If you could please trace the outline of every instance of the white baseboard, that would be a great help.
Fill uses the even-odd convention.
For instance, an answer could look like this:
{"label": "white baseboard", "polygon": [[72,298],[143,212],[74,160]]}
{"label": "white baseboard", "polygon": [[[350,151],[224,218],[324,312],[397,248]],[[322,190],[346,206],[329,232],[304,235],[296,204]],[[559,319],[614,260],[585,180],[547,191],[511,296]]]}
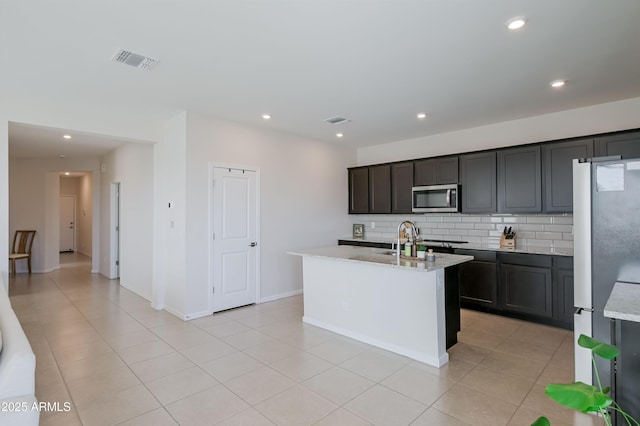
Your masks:
{"label": "white baseboard", "polygon": [[185,314],[182,313],[175,309],[174,308],[165,306],[164,309],[164,310],[173,315],[183,320],[184,322],[185,318]]}
{"label": "white baseboard", "polygon": [[269,302],[288,297],[299,295],[303,293],[303,289],[298,289],[300,290],[296,290],[276,295],[263,298],[262,298],[257,302],[260,303],[264,303]]}
{"label": "white baseboard", "polygon": [[155,310],[163,310],[165,309],[164,304],[159,304],[157,305],[152,302],[151,304],[151,308],[153,308]]}
{"label": "white baseboard", "polygon": [[120,280],[120,286],[137,295],[142,298],[146,300],[151,304],[150,298],[145,295],[142,294],[134,288],[127,285],[127,283]]}
{"label": "white baseboard", "polygon": [[202,311],[200,312],[195,313],[191,314],[188,314],[183,317],[185,317],[184,320],[187,321],[212,315],[214,313],[210,311]]}

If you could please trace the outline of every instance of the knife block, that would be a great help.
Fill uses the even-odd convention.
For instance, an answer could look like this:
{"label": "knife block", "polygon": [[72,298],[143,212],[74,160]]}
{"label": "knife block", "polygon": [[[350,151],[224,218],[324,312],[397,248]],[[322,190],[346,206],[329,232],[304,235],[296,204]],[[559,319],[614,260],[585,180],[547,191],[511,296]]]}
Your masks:
{"label": "knife block", "polygon": [[507,240],[505,234],[501,234],[500,241],[500,248],[515,249],[516,244],[516,240],[515,233],[513,237],[514,238],[508,239]]}

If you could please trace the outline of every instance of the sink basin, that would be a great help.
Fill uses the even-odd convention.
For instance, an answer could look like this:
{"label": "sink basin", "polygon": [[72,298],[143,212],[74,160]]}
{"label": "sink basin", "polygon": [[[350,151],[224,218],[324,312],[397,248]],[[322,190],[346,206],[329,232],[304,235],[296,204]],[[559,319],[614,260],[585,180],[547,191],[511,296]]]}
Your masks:
{"label": "sink basin", "polygon": [[[406,260],[421,261],[425,261],[425,259],[422,259],[417,257],[409,256],[405,256],[404,251],[401,251],[401,256],[400,254],[401,259]],[[381,254],[394,256],[394,258],[397,254],[395,250],[389,250],[391,251],[386,251],[381,253]]]}

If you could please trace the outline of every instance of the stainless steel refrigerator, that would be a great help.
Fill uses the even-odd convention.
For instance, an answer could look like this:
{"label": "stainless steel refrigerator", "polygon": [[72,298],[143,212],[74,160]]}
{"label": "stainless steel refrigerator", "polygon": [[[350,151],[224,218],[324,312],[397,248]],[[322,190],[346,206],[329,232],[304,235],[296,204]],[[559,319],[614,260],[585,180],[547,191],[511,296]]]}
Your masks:
{"label": "stainless steel refrigerator", "polygon": [[[639,408],[640,385],[637,380],[640,369],[640,323],[619,324],[614,328],[611,320],[602,314],[615,281],[640,284],[640,159],[614,159],[609,157],[573,161],[574,237],[574,332],[576,341],[581,333],[608,343],[615,343],[621,351],[617,366],[612,367],[612,362],[598,359],[597,365],[603,388],[611,385],[614,397],[622,408],[635,414]],[[593,384],[591,352],[575,344],[575,380]],[[621,362],[626,368],[622,375]]]}

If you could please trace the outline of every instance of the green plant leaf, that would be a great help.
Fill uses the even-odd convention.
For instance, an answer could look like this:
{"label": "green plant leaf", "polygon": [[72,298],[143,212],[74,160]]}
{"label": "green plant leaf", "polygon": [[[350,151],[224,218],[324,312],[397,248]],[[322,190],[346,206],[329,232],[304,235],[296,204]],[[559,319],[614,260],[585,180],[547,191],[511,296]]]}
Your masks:
{"label": "green plant leaf", "polygon": [[550,422],[547,418],[543,416],[544,417],[539,417],[535,422],[530,425],[532,426],[551,426]]}
{"label": "green plant leaf", "polygon": [[580,382],[568,384],[551,384],[546,387],[545,393],[552,399],[558,403],[567,407],[584,412],[597,412],[606,407],[610,406],[614,402],[611,398],[599,391],[593,386]]}
{"label": "green plant leaf", "polygon": [[587,336],[583,334],[581,334],[578,339],[578,344],[582,347],[589,349],[594,353],[601,357],[605,359],[613,359],[619,355],[619,351],[616,347],[599,341],[593,338]]}

